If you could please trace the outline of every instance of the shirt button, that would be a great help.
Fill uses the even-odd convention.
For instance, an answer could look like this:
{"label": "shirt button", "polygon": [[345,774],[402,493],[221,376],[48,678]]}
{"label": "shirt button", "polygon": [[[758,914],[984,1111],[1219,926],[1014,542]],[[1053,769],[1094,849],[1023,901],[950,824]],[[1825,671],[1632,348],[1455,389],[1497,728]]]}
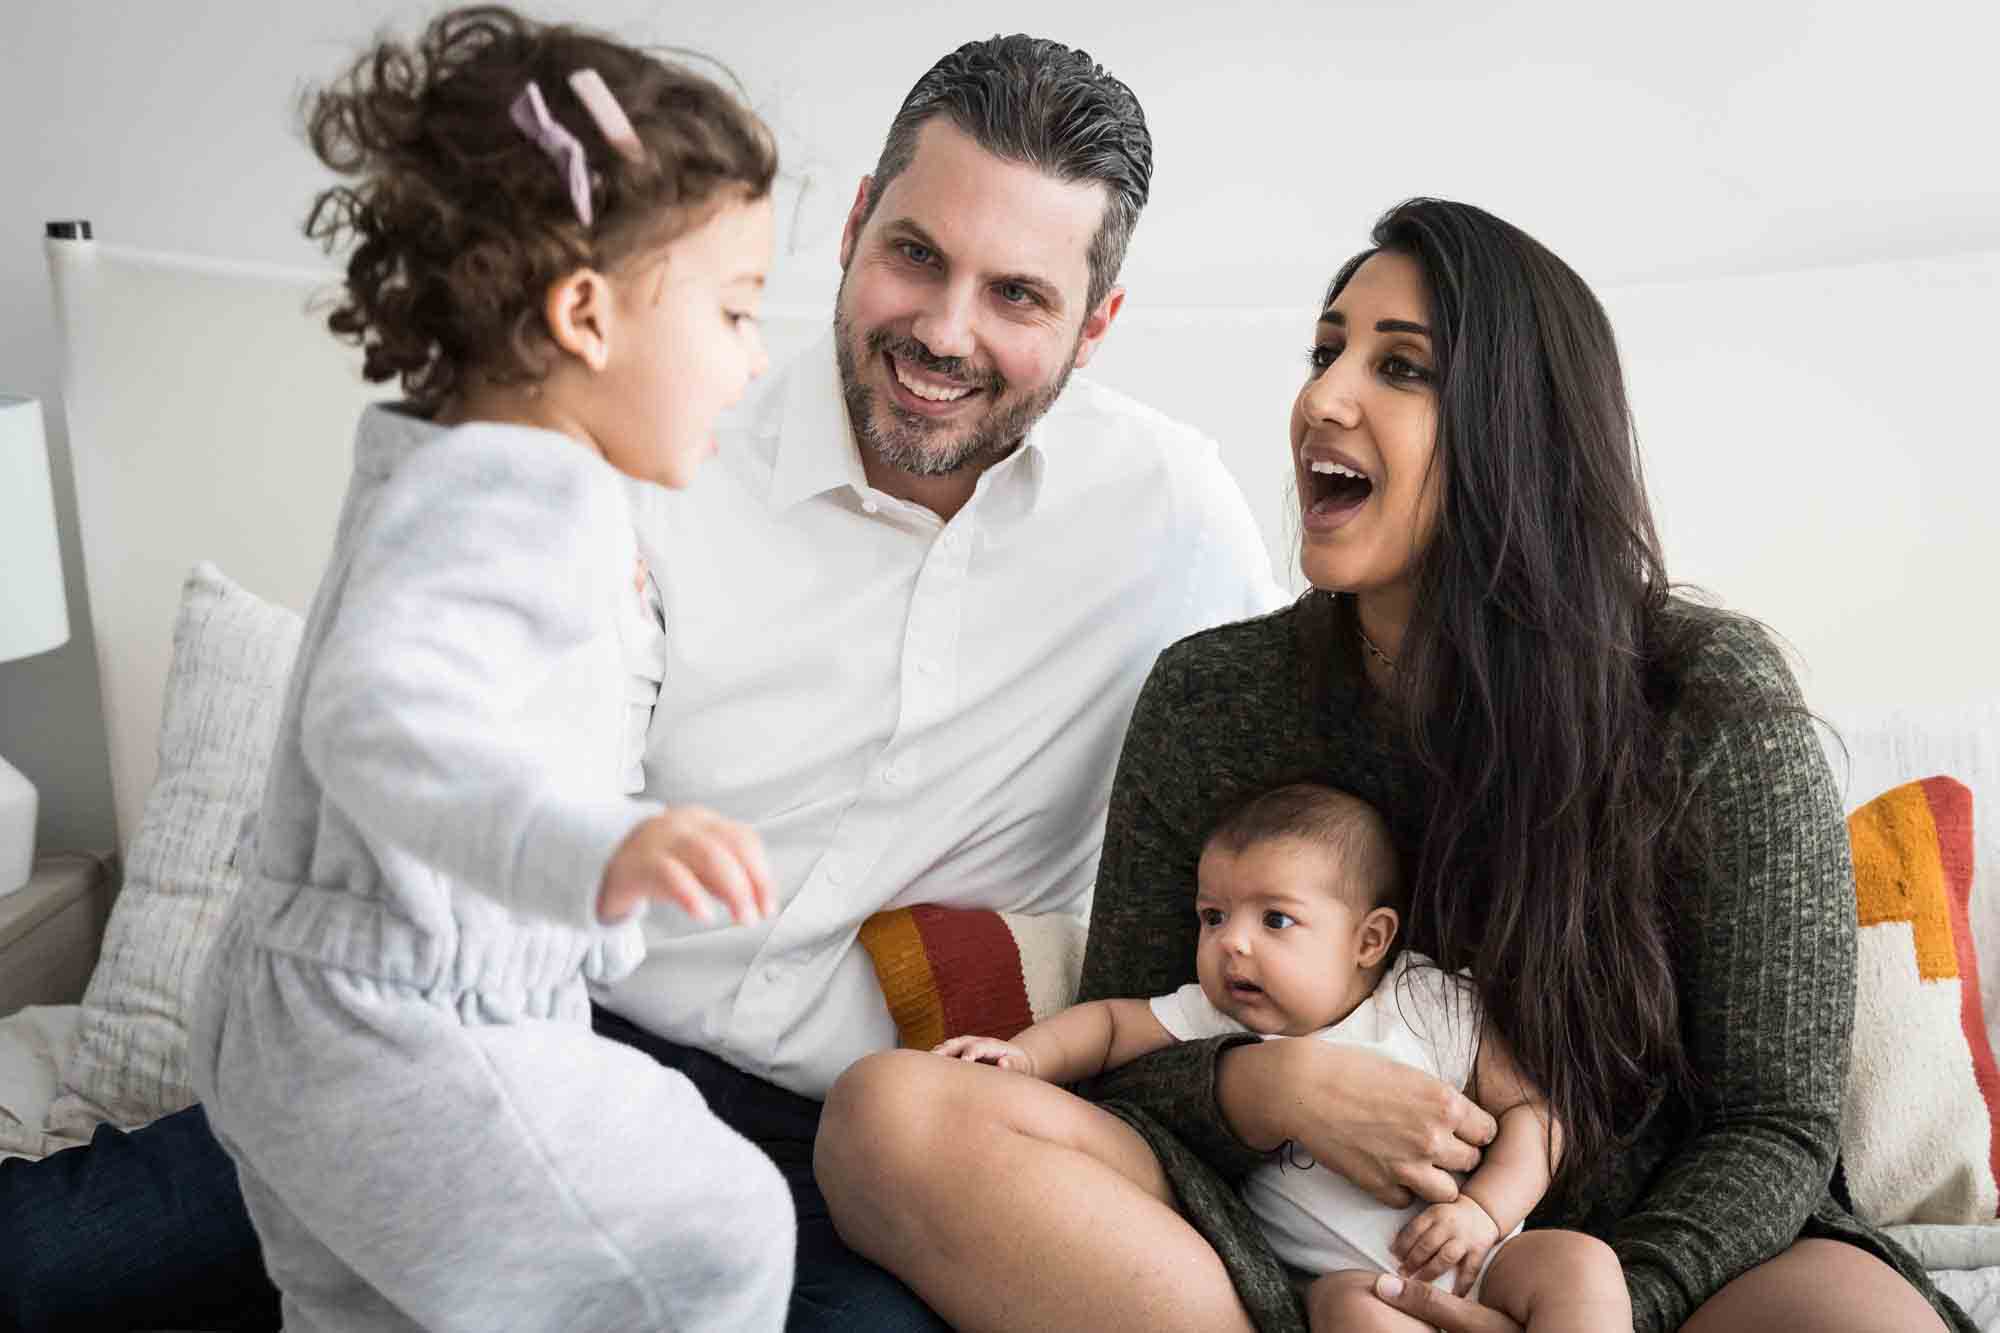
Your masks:
{"label": "shirt button", "polygon": [[936,660],[925,658],[919,660],[916,665],[918,672],[923,675],[928,676],[935,675],[939,669]]}
{"label": "shirt button", "polygon": [[763,967],[763,978],[767,984],[775,985],[783,976],[783,968],[774,962]]}
{"label": "shirt button", "polygon": [[846,868],[838,859],[828,859],[825,864],[824,871],[827,881],[832,884],[838,885],[844,882],[846,875]]}
{"label": "shirt button", "polygon": [[904,771],[900,765],[892,765],[885,770],[883,777],[889,785],[899,785],[904,779]]}
{"label": "shirt button", "polygon": [[871,515],[878,513],[880,508],[879,503],[872,499],[864,499],[862,505],[864,512]]}

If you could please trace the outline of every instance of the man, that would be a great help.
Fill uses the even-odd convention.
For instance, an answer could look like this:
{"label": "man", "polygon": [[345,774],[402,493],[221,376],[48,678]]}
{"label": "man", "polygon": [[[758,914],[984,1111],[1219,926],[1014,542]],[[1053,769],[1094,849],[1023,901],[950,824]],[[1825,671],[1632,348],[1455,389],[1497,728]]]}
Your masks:
{"label": "man", "polygon": [[[1279,599],[1256,525],[1209,441],[1105,389],[1068,378],[1094,356],[1125,300],[1114,280],[1150,183],[1151,141],[1132,93],[1080,52],[1021,36],[968,44],[938,62],[908,95],[845,223],[833,337],[773,381],[731,432],[692,502],[650,491],[641,503],[640,539],[659,591],[666,659],[647,752],[649,796],[706,805],[760,829],[783,907],[771,921],[733,928],[652,912],[647,963],[601,999],[597,1029],[687,1073],[720,1116],[772,1155],[793,1187],[801,1229],[790,1328],[886,1331],[943,1327],[903,1285],[840,1244],[810,1171],[820,1098],[848,1063],[897,1039],[856,931],[874,911],[918,902],[1027,911],[1086,911],[1113,767],[1137,692],[1158,651],[1189,631],[1267,610]],[[229,1167],[197,1107],[140,1132],[100,1140],[0,1183],[0,1233],[33,1240],[13,1279],[21,1326],[275,1325],[275,1310]]]}

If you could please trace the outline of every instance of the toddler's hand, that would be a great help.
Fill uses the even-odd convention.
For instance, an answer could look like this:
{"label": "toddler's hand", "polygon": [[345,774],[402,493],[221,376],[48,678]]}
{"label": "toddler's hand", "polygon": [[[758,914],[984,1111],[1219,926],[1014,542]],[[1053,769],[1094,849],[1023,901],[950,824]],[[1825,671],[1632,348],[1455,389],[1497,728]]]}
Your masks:
{"label": "toddler's hand", "polygon": [[667,900],[703,921],[713,918],[712,899],[722,902],[739,925],[762,919],[774,911],[774,894],[762,843],[754,830],[696,806],[670,807],[636,827],[618,847],[604,873],[596,907],[600,920],[611,922],[623,918],[645,900]]}
{"label": "toddler's hand", "polygon": [[1035,1062],[1031,1054],[1020,1046],[994,1038],[979,1036],[962,1036],[949,1039],[932,1049],[938,1054],[967,1061],[993,1064],[1000,1068],[1036,1076]]}
{"label": "toddler's hand", "polygon": [[1499,1239],[1498,1225],[1482,1206],[1466,1194],[1451,1202],[1431,1205],[1405,1225],[1390,1248],[1401,1261],[1400,1275],[1431,1282],[1456,1266],[1456,1291],[1461,1294],[1468,1290],[1489,1251]]}

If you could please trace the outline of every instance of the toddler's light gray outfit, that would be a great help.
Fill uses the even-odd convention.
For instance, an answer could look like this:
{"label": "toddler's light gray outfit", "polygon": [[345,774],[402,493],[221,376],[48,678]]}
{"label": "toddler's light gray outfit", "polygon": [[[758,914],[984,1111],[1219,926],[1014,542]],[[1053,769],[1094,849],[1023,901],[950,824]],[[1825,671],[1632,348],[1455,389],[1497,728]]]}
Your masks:
{"label": "toddler's light gray outfit", "polygon": [[194,1079],[216,1133],[235,1160],[289,1330],[775,1330],[783,1326],[796,1236],[789,1192],[769,1158],[714,1117],[686,1078],[590,1031],[586,984],[627,974],[644,952],[636,920],[601,926],[593,910],[604,867],[627,833],[661,807],[620,790],[628,706],[621,623],[635,616],[637,552],[623,478],[595,454],[552,432],[483,423],[444,430],[393,408],[370,408],[359,426],[353,477],[292,678],[244,886],[212,957],[193,1042]]}

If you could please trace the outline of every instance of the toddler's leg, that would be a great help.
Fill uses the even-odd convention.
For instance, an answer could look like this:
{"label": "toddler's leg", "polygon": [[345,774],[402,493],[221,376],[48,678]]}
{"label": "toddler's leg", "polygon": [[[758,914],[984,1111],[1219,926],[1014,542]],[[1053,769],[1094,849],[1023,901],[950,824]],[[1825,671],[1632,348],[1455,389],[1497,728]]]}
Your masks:
{"label": "toddler's leg", "polygon": [[252,1218],[303,1257],[273,1266],[291,1322],[347,1328],[352,1286],[371,1290],[415,1325],[436,1333],[517,1328],[776,1332],[784,1324],[796,1233],[789,1191],[768,1157],[715,1118],[686,1078],[571,1021],[467,1026],[452,1012],[363,981],[267,955],[257,965],[266,1000],[233,1013],[217,1066],[228,1113],[211,1106],[219,1134],[277,1208],[252,1206]]}
{"label": "toddler's leg", "polygon": [[1525,1232],[1505,1242],[1488,1267],[1478,1296],[1482,1303],[1506,1313],[1532,1333],[1613,1333],[1633,1327],[1629,1295],[1616,1254],[1603,1242],[1578,1232],[1546,1230]]}
{"label": "toddler's leg", "polygon": [[1365,1270],[1348,1270],[1327,1274],[1315,1280],[1308,1291],[1307,1304],[1311,1333],[1431,1333],[1424,1323],[1387,1305],[1372,1293],[1379,1273]]}

